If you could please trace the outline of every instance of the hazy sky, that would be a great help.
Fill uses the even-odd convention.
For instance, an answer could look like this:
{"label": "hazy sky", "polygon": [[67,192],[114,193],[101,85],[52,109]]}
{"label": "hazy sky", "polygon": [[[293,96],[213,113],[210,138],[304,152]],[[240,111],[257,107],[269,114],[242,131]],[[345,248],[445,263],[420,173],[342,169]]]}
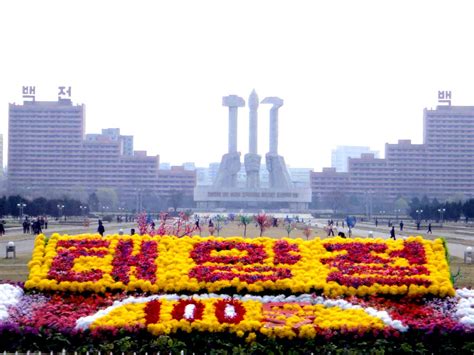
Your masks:
{"label": "hazy sky", "polygon": [[[320,169],[330,165],[330,151],[338,145],[367,145],[383,154],[385,142],[396,143],[398,139],[410,139],[417,144],[422,142],[422,108],[437,106],[437,90],[452,90],[453,105],[474,105],[474,26],[472,1],[267,1],[263,0],[217,1],[103,1],[17,1],[0,1],[0,130],[7,140],[8,102],[22,103],[21,85],[36,85],[37,100],[57,100],[57,86],[72,86],[73,102],[86,104],[86,133],[94,133],[108,127],[120,127],[123,134],[135,135],[135,149],[159,155],[161,161],[176,164],[193,161],[202,166],[220,159],[227,149],[227,108],[221,106],[222,95],[237,94],[246,100],[254,87],[260,98],[277,95],[286,102],[280,110],[279,151],[290,166]],[[268,150],[269,105],[259,105],[259,154],[264,155]],[[239,152],[248,153],[248,107],[239,110]]]}

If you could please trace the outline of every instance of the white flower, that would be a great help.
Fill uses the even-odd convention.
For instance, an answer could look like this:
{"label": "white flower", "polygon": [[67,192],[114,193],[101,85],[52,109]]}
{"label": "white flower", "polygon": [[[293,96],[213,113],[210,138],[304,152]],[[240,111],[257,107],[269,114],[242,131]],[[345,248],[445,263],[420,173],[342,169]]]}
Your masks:
{"label": "white flower", "polygon": [[0,320],[4,320],[8,318],[9,314],[8,312],[8,308],[17,304],[23,295],[23,291],[20,287],[8,284],[0,284]]}
{"label": "white flower", "polygon": [[235,318],[237,315],[236,311],[234,306],[230,304],[227,304],[225,308],[224,313],[226,318],[231,319]]}
{"label": "white flower", "polygon": [[189,304],[185,306],[184,313],[184,318],[190,320],[194,319],[194,315],[195,309],[196,308],[195,304]]}

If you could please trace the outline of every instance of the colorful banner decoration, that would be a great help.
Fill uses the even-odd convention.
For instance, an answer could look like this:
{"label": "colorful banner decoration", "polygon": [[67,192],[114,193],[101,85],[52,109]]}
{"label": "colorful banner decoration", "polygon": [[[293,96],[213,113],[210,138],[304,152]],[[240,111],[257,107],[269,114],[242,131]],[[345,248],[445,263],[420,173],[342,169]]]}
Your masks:
{"label": "colorful banner decoration", "polygon": [[213,292],[230,289],[240,292],[260,293],[277,290],[295,293],[321,292],[327,296],[355,295],[359,296],[383,294],[418,296],[429,294],[441,297],[453,296],[455,292],[451,282],[443,244],[441,240],[429,241],[419,237],[410,237],[405,240],[361,239],[351,239],[335,238],[306,241],[299,239],[274,239],[262,237],[253,239],[208,237],[138,236],[107,236],[91,235],[71,236],[54,234],[49,240],[40,234],[35,242],[29,278],[24,287],[30,289],[81,292],[85,291],[100,292],[111,290],[143,291],[152,293],[165,292]]}

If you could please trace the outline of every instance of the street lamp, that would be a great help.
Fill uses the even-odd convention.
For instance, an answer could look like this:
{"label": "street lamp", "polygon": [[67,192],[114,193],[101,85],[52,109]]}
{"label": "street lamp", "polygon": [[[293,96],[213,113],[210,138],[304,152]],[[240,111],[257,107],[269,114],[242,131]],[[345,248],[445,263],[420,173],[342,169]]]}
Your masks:
{"label": "street lamp", "polygon": [[60,204],[57,205],[59,217],[63,216],[62,215],[62,210],[63,210],[65,206]]}
{"label": "street lamp", "polygon": [[22,219],[23,215],[23,210],[27,205],[24,203],[18,203],[17,206],[19,209],[19,211],[20,217],[18,218]]}
{"label": "street lamp", "polygon": [[87,208],[87,206],[84,206],[80,205],[79,207],[81,210],[81,216],[82,216]]}
{"label": "street lamp", "polygon": [[437,210],[439,211],[437,212],[440,212],[441,226],[442,228],[443,224],[443,219],[444,213],[446,210],[445,208],[441,208]]}
{"label": "street lamp", "polygon": [[417,230],[421,229],[420,228],[420,223],[421,219],[420,216],[423,212],[423,211],[421,208],[420,210],[416,210],[417,216]]}
{"label": "street lamp", "polygon": [[398,222],[399,214],[401,211],[400,209],[395,209],[396,217],[396,219]]}

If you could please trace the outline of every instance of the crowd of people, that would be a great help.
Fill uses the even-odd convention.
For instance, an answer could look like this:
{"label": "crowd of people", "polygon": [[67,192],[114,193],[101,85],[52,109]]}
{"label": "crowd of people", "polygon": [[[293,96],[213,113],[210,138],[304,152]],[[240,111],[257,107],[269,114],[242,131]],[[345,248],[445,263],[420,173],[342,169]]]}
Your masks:
{"label": "crowd of people", "polygon": [[38,234],[42,233],[42,230],[48,228],[48,221],[47,217],[43,216],[41,216],[32,220],[28,219],[30,218],[26,216],[22,224],[24,234]]}

